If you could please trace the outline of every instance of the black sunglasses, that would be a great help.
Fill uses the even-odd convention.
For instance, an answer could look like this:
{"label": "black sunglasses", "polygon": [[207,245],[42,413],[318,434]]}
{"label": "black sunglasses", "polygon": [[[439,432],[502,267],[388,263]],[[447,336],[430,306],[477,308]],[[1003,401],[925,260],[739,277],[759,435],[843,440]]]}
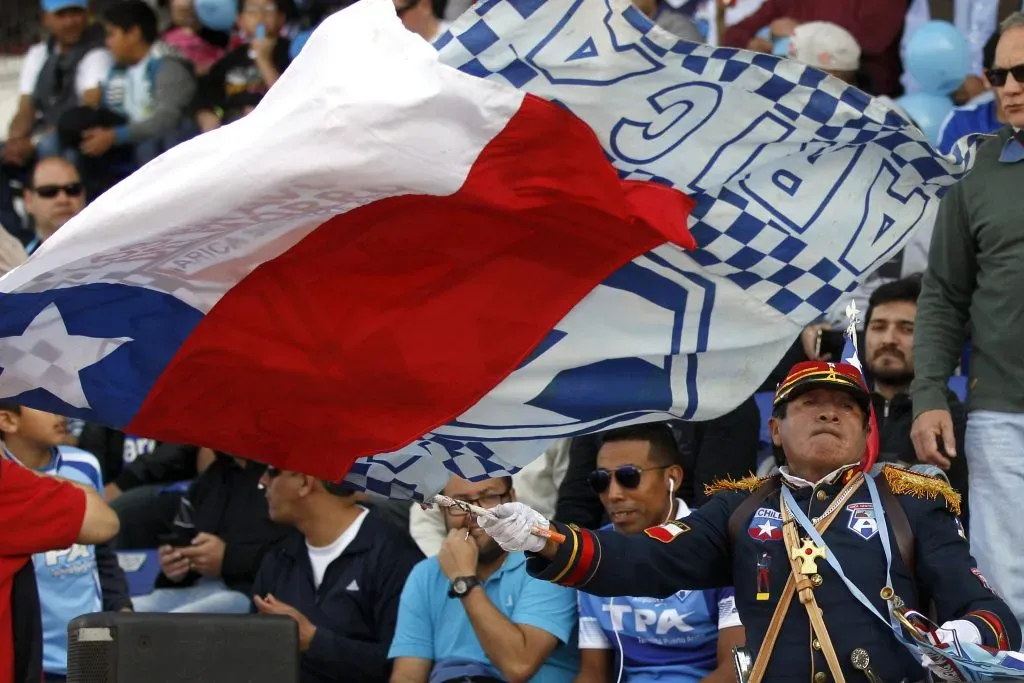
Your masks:
{"label": "black sunglasses", "polygon": [[82,183],[78,182],[75,182],[62,185],[43,185],[33,188],[33,192],[43,198],[50,199],[56,197],[62,190],[68,197],[72,198],[80,196],[84,190]]}
{"label": "black sunglasses", "polygon": [[993,87],[1004,87],[1008,76],[1011,73],[1018,84],[1024,85],[1024,64],[1020,64],[1007,68],[990,68],[985,70],[985,74],[990,83]]}
{"label": "black sunglasses", "polygon": [[396,8],[396,12],[398,17],[402,17],[406,13],[413,8],[418,5],[420,0],[410,0],[402,5]]}
{"label": "black sunglasses", "polygon": [[620,486],[627,489],[634,489],[639,486],[643,472],[664,469],[671,466],[669,465],[647,468],[642,468],[632,465],[624,465],[612,470],[600,468],[595,470],[588,475],[587,480],[593,491],[598,494],[604,493],[610,487],[613,477]]}
{"label": "black sunglasses", "polygon": [[268,466],[265,471],[265,475],[270,479],[274,479],[282,474],[282,469],[272,466]]}

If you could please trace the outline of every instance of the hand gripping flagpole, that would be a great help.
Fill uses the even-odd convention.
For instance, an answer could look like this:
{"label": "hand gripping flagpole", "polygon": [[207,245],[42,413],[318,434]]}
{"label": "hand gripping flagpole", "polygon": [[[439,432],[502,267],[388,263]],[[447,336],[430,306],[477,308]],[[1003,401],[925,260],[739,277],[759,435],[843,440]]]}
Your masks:
{"label": "hand gripping flagpole", "polygon": [[[437,494],[426,502],[449,508],[456,507],[468,513],[480,516],[495,518],[493,511],[488,509],[446,496],[442,494]],[[538,526],[534,526],[531,533],[536,536],[548,539],[559,545],[565,542],[566,538],[563,534],[547,529]]]}

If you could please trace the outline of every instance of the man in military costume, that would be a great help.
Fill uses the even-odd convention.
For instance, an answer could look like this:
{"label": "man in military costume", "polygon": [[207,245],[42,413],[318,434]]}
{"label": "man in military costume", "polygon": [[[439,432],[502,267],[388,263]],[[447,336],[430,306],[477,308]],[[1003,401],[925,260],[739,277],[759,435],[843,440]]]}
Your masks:
{"label": "man in military costume", "polygon": [[[772,478],[718,482],[708,502],[684,520],[671,522],[636,536],[586,530],[549,521],[522,503],[503,504],[478,522],[504,549],[529,552],[528,570],[533,576],[602,596],[668,596],[679,590],[733,586],[748,642],[751,681],[921,681],[925,676],[921,661],[896,637],[902,607],[933,613],[945,643],[954,631],[959,639],[999,650],[1018,650],[1022,637],[1012,611],[990,588],[977,569],[958,519],[960,496],[943,481],[887,464],[863,473],[869,424],[869,393],[857,368],[841,363],[808,362],[796,365],[776,391],[770,427],[773,443],[783,451],[787,464]],[[559,532],[567,538],[560,545],[535,533],[537,526]]]}

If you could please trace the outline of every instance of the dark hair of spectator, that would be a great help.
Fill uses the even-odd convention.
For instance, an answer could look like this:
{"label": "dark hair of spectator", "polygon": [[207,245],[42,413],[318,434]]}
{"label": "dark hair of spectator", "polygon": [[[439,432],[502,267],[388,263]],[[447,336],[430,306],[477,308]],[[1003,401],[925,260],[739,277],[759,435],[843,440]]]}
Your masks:
{"label": "dark hair of spectator", "polygon": [[983,63],[982,65],[984,69],[989,69],[994,67],[995,63],[995,59],[996,49],[1000,35],[1000,31],[995,31],[985,44],[982,51]]}
{"label": "dark hair of spectator", "polygon": [[124,0],[110,6],[105,10],[102,16],[104,23],[119,28],[126,33],[134,27],[138,27],[143,41],[149,44],[155,43],[158,36],[158,24],[157,17],[153,9],[144,0]]}
{"label": "dark hair of spectator", "polygon": [[921,291],[921,275],[913,275],[902,279],[886,283],[877,288],[870,297],[864,322],[865,328],[870,324],[874,308],[880,305],[896,302],[917,302]]}
{"label": "dark hair of spectator", "polygon": [[640,441],[650,444],[649,456],[652,461],[658,466],[667,466],[680,464],[679,457],[678,444],[672,431],[668,424],[663,422],[654,422],[624,427],[600,433],[601,444],[627,441]]}
{"label": "dark hair of spectator", "polygon": [[[287,21],[294,21],[299,15],[296,4],[291,0],[266,0],[267,4],[271,4],[275,5],[278,11],[284,16]],[[322,4],[330,4],[335,6],[344,7],[354,3],[354,0],[338,0],[334,2]],[[247,0],[237,0],[237,14],[241,15],[244,10],[244,7]]]}
{"label": "dark hair of spectator", "polygon": [[12,413],[16,415],[20,415],[21,411],[21,406],[17,404],[7,400],[0,400],[0,411],[7,411]]}
{"label": "dark hair of spectator", "polygon": [[348,497],[354,495],[357,490],[352,486],[344,482],[333,482],[326,480],[321,480],[323,485],[327,492],[337,497]]}

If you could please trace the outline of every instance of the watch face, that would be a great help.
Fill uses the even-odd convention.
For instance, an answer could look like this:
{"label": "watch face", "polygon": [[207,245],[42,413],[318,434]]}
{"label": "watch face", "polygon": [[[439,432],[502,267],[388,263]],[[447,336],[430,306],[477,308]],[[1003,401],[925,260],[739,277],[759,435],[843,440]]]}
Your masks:
{"label": "watch face", "polygon": [[455,580],[453,584],[453,588],[455,592],[460,594],[466,591],[467,587],[465,579],[460,578]]}

